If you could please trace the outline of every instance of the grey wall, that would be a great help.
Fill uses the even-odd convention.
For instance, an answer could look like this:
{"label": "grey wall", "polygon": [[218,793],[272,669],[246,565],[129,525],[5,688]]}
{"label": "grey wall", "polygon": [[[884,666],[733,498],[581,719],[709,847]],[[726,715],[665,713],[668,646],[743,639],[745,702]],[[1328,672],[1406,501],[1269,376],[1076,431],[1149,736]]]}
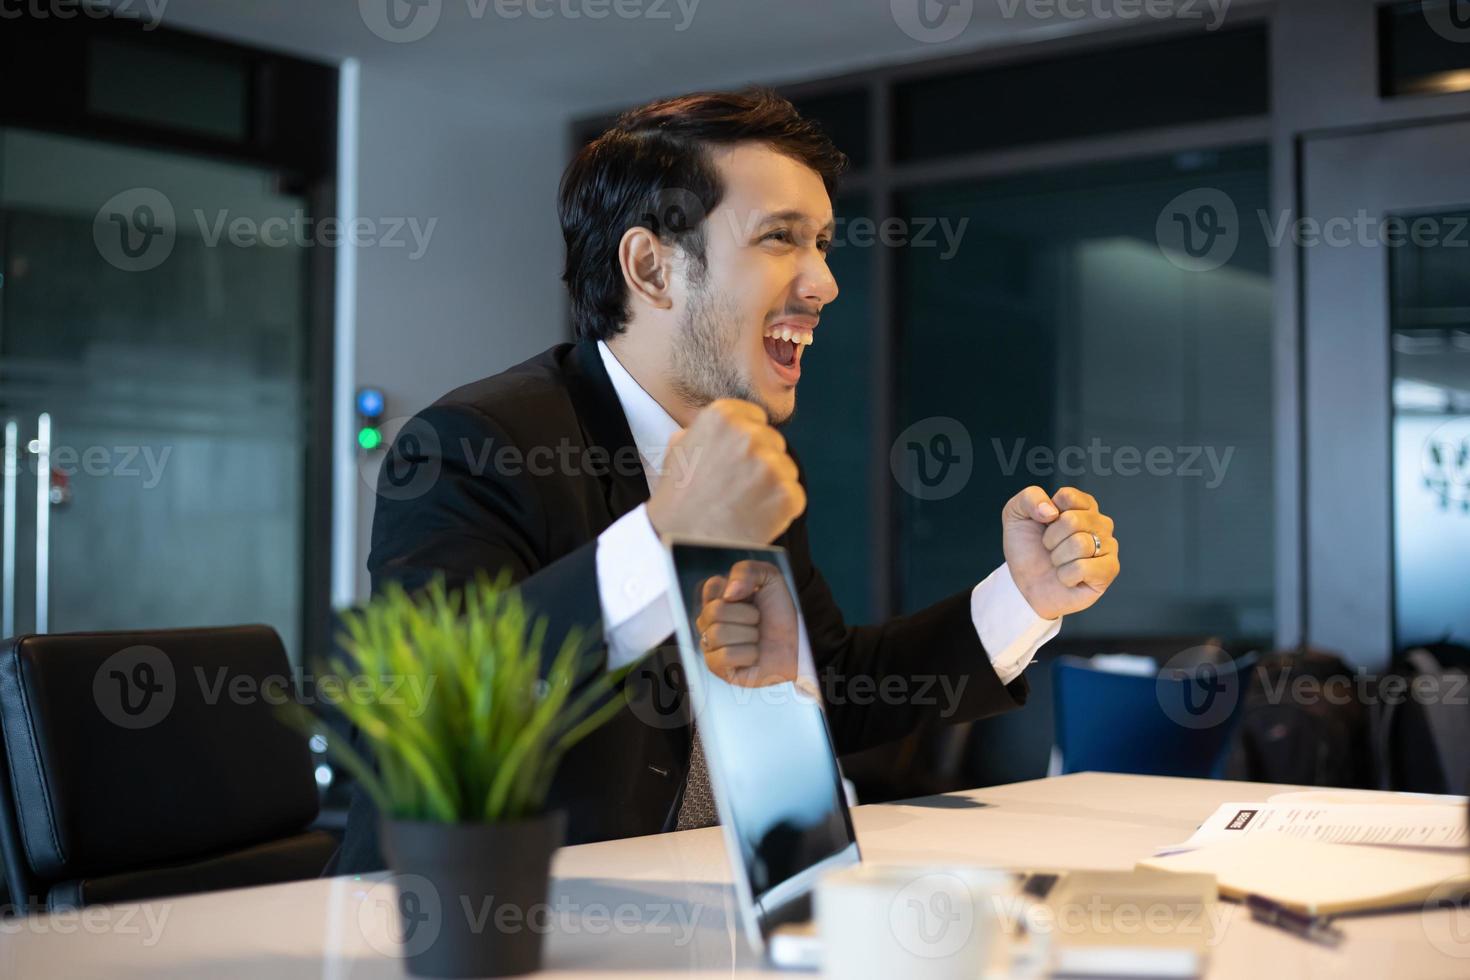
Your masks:
{"label": "grey wall", "polygon": [[[358,250],[355,372],[359,384],[379,384],[386,392],[388,418],[410,415],[458,385],[492,374],[565,338],[565,306],[559,277],[562,248],[555,210],[555,191],[565,157],[567,119],[542,112],[519,114],[504,100],[459,86],[425,83],[422,72],[368,63],[361,70],[358,216],[371,219],[416,218],[424,228],[436,220],[421,258],[413,259],[408,248],[365,247]],[[366,562],[378,452],[359,465],[357,581],[359,597],[367,594]]]}

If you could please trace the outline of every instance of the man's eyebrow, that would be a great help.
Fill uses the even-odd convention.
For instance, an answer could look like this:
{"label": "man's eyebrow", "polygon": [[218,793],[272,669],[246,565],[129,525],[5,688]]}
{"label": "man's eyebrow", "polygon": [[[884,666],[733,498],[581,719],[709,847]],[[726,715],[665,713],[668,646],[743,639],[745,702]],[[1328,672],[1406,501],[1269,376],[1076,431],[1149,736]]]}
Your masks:
{"label": "man's eyebrow", "polygon": [[[764,215],[759,222],[759,227],[775,223],[787,222],[800,223],[808,222],[812,220],[806,213],[793,209],[789,209]],[[832,233],[835,229],[835,220],[829,219],[819,230],[819,232]]]}

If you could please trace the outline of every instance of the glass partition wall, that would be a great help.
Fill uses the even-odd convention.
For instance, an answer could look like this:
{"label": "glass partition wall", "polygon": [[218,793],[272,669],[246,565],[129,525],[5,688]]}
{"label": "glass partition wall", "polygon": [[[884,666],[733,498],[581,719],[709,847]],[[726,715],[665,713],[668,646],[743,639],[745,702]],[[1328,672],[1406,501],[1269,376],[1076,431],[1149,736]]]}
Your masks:
{"label": "glass partition wall", "polygon": [[336,70],[160,28],[143,38],[136,22],[23,18],[9,20],[0,41],[0,86],[29,93],[0,107],[0,568],[2,634],[267,623],[275,628],[297,664],[324,650],[331,618],[328,603],[332,256],[311,231],[331,210],[335,164]]}
{"label": "glass partition wall", "polygon": [[276,192],[270,172],[28,130],[0,129],[0,199],[6,284],[0,295],[0,415],[19,437],[15,495],[14,573],[4,586],[14,612],[5,633],[127,629],[264,622],[276,627],[291,650],[300,649],[303,591],[307,385],[307,261],[300,244],[232,244],[222,222],[286,220],[305,209],[302,199]]}
{"label": "glass partition wall", "polygon": [[1394,649],[1429,643],[1470,641],[1470,233],[1470,212],[1400,214],[1405,227],[1432,228],[1445,233],[1425,236],[1389,251],[1390,309],[1393,422]]}
{"label": "glass partition wall", "polygon": [[[1103,604],[1069,619],[1068,636],[1211,635],[1234,639],[1270,637],[1273,625],[1271,486],[1271,277],[1266,234],[1254,217],[1268,208],[1267,152],[1252,147],[1170,154],[914,188],[898,195],[902,220],[950,227],[954,245],[899,252],[897,426],[913,434],[936,470],[941,460],[925,446],[953,418],[952,442],[972,460],[967,481],[936,493],[905,485],[897,493],[899,605],[914,609],[965,586],[978,567],[1002,562],[996,526],[1002,505],[1021,487],[1075,485],[1095,495],[1118,524],[1128,567]],[[1158,241],[1159,219],[1194,198],[1227,200],[1240,217],[1230,221],[1236,240],[1220,265],[1208,268]]]}

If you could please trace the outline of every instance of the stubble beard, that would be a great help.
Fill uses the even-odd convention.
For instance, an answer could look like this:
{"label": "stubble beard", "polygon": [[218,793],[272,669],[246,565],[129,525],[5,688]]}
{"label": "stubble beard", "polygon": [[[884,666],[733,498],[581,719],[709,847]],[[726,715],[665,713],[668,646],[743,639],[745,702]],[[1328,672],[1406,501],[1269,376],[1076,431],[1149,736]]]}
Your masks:
{"label": "stubble beard", "polygon": [[739,314],[732,299],[709,288],[703,275],[690,281],[690,302],[681,320],[671,355],[674,391],[687,404],[700,408],[719,398],[737,398],[755,403],[765,410],[773,426],[786,425],[794,413],[777,416],[765,402],[742,372],[738,346],[740,335]]}

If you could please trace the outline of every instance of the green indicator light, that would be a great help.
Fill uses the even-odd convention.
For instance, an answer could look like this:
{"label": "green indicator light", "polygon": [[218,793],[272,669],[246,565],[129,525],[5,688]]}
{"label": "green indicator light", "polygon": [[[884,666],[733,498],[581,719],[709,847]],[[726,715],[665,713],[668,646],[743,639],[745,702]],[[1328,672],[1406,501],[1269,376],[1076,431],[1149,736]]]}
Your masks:
{"label": "green indicator light", "polygon": [[375,427],[364,427],[359,430],[357,438],[359,445],[362,449],[370,451],[378,448],[382,440],[381,432]]}

